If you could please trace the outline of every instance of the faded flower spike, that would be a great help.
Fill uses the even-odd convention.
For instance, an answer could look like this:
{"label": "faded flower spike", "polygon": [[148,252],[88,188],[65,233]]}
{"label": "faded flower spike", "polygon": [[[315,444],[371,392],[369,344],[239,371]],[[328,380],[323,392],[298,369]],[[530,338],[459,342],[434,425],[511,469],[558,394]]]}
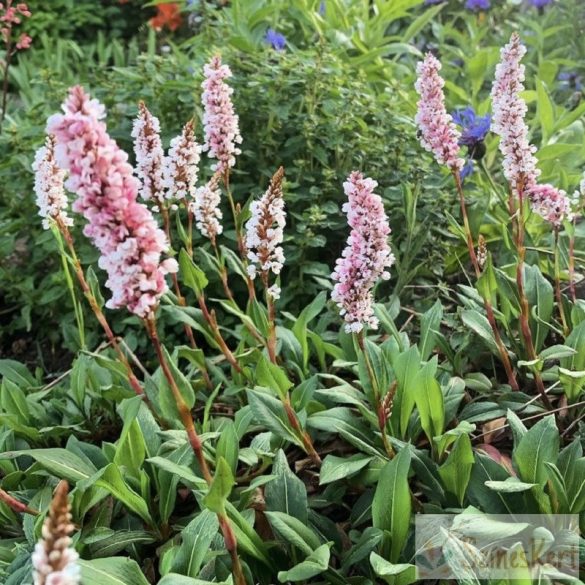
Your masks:
{"label": "faded flower spike", "polygon": [[528,128],[524,119],[527,109],[525,101],[519,96],[524,89],[524,67],[520,62],[526,51],[517,33],[513,33],[509,43],[501,49],[501,60],[496,69],[495,79],[491,93],[493,104],[492,132],[500,136],[500,150],[504,157],[503,165],[505,176],[515,191],[529,189],[535,184],[540,172],[537,168],[537,161],[534,155],[536,148],[529,143],[528,136]]}
{"label": "faded flower spike", "polygon": [[239,118],[235,113],[231,97],[233,89],[224,81],[233,75],[228,65],[222,65],[220,56],[216,55],[204,67],[205,80],[202,84],[203,89],[202,100],[204,108],[204,117],[205,143],[202,150],[209,151],[210,158],[215,158],[218,162],[211,167],[222,174],[235,165],[235,157],[241,153],[237,145],[242,142],[239,127]]}
{"label": "faded flower spike", "polygon": [[164,184],[167,190],[167,197],[172,200],[181,200],[193,196],[198,176],[201,147],[195,140],[194,123],[190,121],[184,126],[181,134],[171,140],[169,152],[165,160],[164,173]]}
{"label": "faded flower spike", "polygon": [[77,553],[71,545],[70,535],[75,528],[71,522],[70,506],[68,499],[68,486],[66,481],[61,481],[57,487],[50,508],[49,513],[42,527],[42,538],[36,545],[32,557],[34,585],[78,585],[80,581],[80,569],[77,562],[79,557]]}
{"label": "faded flower spike", "polygon": [[534,185],[529,192],[532,210],[555,227],[560,227],[564,219],[572,219],[571,206],[571,202],[565,191],[557,189],[548,183],[543,185]]}
{"label": "faded flower spike", "polygon": [[477,252],[476,256],[478,264],[481,270],[483,270],[487,259],[487,254],[488,254],[486,242],[484,236],[481,234],[479,235]]}
{"label": "faded flower spike", "polygon": [[39,209],[39,214],[43,219],[42,224],[45,229],[49,229],[52,222],[60,223],[66,226],[70,226],[74,223],[68,216],[66,211],[68,203],[64,188],[66,172],[59,168],[55,160],[55,140],[53,136],[48,136],[45,145],[37,151],[32,167],[35,173],[35,184],[36,202]]}
{"label": "faded flower spike", "polygon": [[[248,267],[248,272],[251,278],[255,278],[258,269],[266,285],[269,271],[277,275],[281,272],[285,259],[283,249],[281,245],[283,241],[283,232],[286,222],[282,185],[285,170],[281,166],[273,176],[267,190],[261,198],[250,205],[251,218],[246,222],[246,246],[248,250],[248,258],[251,263]],[[271,287],[268,291],[274,298],[278,298],[281,289]]]}
{"label": "faded flower spike", "polygon": [[222,233],[223,229],[220,221],[223,216],[219,207],[221,196],[219,186],[219,175],[216,173],[207,184],[197,189],[195,193],[195,199],[189,205],[191,211],[194,215],[196,220],[196,225],[204,237],[209,238],[215,244],[216,236]]}
{"label": "faded flower spike", "polygon": [[464,160],[459,157],[459,141],[461,137],[451,117],[446,110],[443,89],[444,81],[439,74],[441,63],[431,53],[427,53],[424,60],[417,65],[417,79],[415,87],[421,98],[418,103],[418,109],[415,120],[419,128],[422,146],[428,151],[433,153],[438,163],[448,166],[452,171],[460,172],[464,165]]}
{"label": "faded flower spike", "polygon": [[141,183],[139,194],[144,201],[153,201],[156,206],[162,206],[164,197],[163,172],[164,153],[160,133],[160,123],[157,117],[153,116],[142,100],[139,104],[139,113],[133,124],[133,129],[131,134],[134,139],[134,150],[136,157],[136,173]]}
{"label": "faded flower spike", "polygon": [[139,184],[127,159],[127,155],[108,134],[105,123],[100,120],[105,116],[103,105],[95,100],[91,100],[80,86],[71,89],[63,108],[64,114],[53,115],[48,121],[48,131],[55,135],[57,143],[55,153],[58,164],[70,172],[66,186],[79,197],[73,204],[74,210],[83,214],[88,223],[83,230],[100,251],[99,266],[109,274],[106,285],[112,292],[112,297],[105,305],[111,308],[125,307],[139,317],[146,317],[156,309],[160,298],[168,289],[164,276],[179,269],[174,259],[161,260],[161,255],[169,249],[165,233],[158,228],[153,216],[146,206],[137,202]]}
{"label": "faded flower spike", "polygon": [[378,279],[388,280],[390,275],[387,270],[395,261],[387,238],[391,232],[381,197],[373,192],[378,183],[370,178],[365,178],[360,172],[354,171],[344,184],[344,191],[348,198],[342,209],[346,213],[351,232],[341,258],[337,260],[335,270],[332,274],[332,279],[336,282],[331,297],[338,305],[346,323],[345,328],[347,332],[360,332],[366,325],[374,329],[378,327],[378,320],[374,315],[372,290]]}

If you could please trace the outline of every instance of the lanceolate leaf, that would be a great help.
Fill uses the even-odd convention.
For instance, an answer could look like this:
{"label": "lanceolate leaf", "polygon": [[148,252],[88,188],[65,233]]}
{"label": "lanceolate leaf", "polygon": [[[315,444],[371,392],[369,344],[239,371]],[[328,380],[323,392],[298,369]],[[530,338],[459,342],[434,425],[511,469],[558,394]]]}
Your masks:
{"label": "lanceolate leaf", "polygon": [[384,549],[390,549],[390,558],[392,562],[397,562],[407,538],[409,529],[412,504],[408,480],[408,475],[411,457],[410,450],[403,448],[394,458],[385,465],[380,474],[372,505],[372,514],[373,526],[389,533],[391,544]]}

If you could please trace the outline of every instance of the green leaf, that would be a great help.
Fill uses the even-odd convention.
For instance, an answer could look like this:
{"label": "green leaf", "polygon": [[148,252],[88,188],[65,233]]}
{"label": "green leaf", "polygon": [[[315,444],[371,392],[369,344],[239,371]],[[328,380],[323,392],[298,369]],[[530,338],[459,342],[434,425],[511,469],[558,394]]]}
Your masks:
{"label": "green leaf", "polygon": [[408,534],[412,508],[411,497],[408,481],[408,474],[410,467],[411,455],[409,449],[403,449],[382,468],[372,503],[372,514],[373,526],[389,533],[391,542],[390,547],[390,558],[393,563],[397,561],[406,542]]}
{"label": "green leaf", "polygon": [[394,400],[392,416],[393,423],[397,418],[398,420],[401,436],[405,436],[410,418],[415,405],[415,401],[414,394],[411,390],[413,382],[421,367],[421,357],[417,346],[413,345],[407,350],[399,354],[395,359],[393,365],[397,383],[397,390]]}
{"label": "green leaf", "polygon": [[213,582],[204,580],[196,579],[182,575],[174,573],[169,573],[163,577],[158,583],[158,585],[228,585],[224,582],[214,581]]}
{"label": "green leaf", "polygon": [[181,249],[179,253],[179,261],[180,273],[185,284],[194,291],[198,297],[202,295],[204,290],[208,284],[208,280],[204,273],[193,261],[185,249]]}
{"label": "green leaf", "polygon": [[469,435],[463,433],[457,439],[452,450],[444,464],[439,469],[439,474],[447,490],[457,496],[458,501],[462,506],[474,461],[473,452]]}
{"label": "green leaf", "polygon": [[344,457],[339,457],[332,455],[327,455],[324,460],[320,472],[319,484],[322,485],[348,477],[351,477],[367,466],[370,461],[372,461],[373,457],[364,455],[358,453],[348,458]]}
{"label": "green leaf", "polygon": [[288,391],[293,385],[293,384],[288,378],[283,369],[272,363],[268,360],[264,354],[260,354],[256,367],[256,377],[258,385],[272,390],[277,392],[281,397],[285,397]]}
{"label": "green leaf", "polygon": [[438,299],[433,306],[421,318],[421,326],[419,346],[420,352],[420,357],[421,361],[426,361],[431,354],[436,344],[436,332],[439,331],[440,325],[443,315],[443,309],[440,301]]}
{"label": "green leaf", "polygon": [[0,359],[0,376],[9,380],[18,386],[23,389],[27,389],[32,386],[37,385],[35,380],[24,365],[14,360],[6,359]]}
{"label": "green leaf", "polygon": [[496,343],[494,339],[491,327],[487,318],[476,310],[469,309],[462,311],[461,316],[463,323],[483,340],[494,355],[499,355],[499,351]]}
{"label": "green leaf", "polygon": [[83,483],[81,487],[86,488],[94,486],[104,489],[125,505],[129,509],[145,521],[149,526],[153,526],[154,522],[151,517],[146,501],[127,484],[122,474],[121,470],[115,463],[111,463]]}
{"label": "green leaf", "polygon": [[283,512],[300,520],[306,524],[308,520],[308,505],[306,489],[304,483],[290,470],[285,454],[283,450],[279,450],[274,460],[272,474],[276,476],[271,482],[266,485],[265,490],[266,509],[270,511],[278,511]]}
{"label": "green leaf", "polygon": [[412,390],[414,398],[420,417],[422,427],[429,440],[433,441],[433,437],[441,435],[443,432],[445,424],[445,413],[443,393],[439,384],[434,376],[435,365],[430,361],[419,371],[412,383]]}
{"label": "green leaf", "polygon": [[323,544],[313,552],[303,561],[287,571],[279,571],[278,575],[278,579],[281,583],[301,581],[309,579],[327,570],[329,565],[330,553],[330,544]]}
{"label": "green leaf", "polygon": [[319,539],[316,535],[309,527],[298,519],[281,512],[271,511],[267,511],[266,515],[272,528],[288,543],[293,545],[307,555],[309,555],[321,545]]}
{"label": "green leaf", "polygon": [[501,493],[514,493],[527,491],[539,484],[521,482],[521,481],[514,477],[510,477],[503,481],[486,481],[485,485],[492,490]]}
{"label": "green leaf", "polygon": [[554,294],[553,287],[542,274],[538,266],[534,266],[524,265],[524,271],[526,295],[532,313],[531,328],[536,352],[538,353],[541,349],[549,332],[548,324],[552,318],[554,303]]}
{"label": "green leaf", "polygon": [[373,551],[370,556],[370,562],[375,573],[385,581],[389,585],[410,585],[417,581],[417,575],[416,566],[409,564],[393,564],[387,561],[382,557]]}
{"label": "green leaf", "polygon": [[221,429],[221,434],[216,447],[216,458],[223,457],[228,464],[234,476],[237,470],[239,450],[239,439],[235,429],[235,425],[232,421],[228,421]]}
{"label": "green leaf", "polygon": [[84,560],[79,560],[78,562],[81,568],[81,576],[83,585],[149,585],[149,583],[141,571],[137,563],[129,558],[121,557],[106,558],[88,561]]}
{"label": "green leaf", "polygon": [[41,465],[58,478],[67,480],[73,483],[89,478],[96,472],[96,468],[89,459],[83,459],[79,456],[65,449],[59,448],[51,448],[47,449],[37,449],[18,451],[11,451],[0,453],[0,459],[11,459],[22,456],[28,456],[33,458]]}
{"label": "green leaf", "polygon": [[306,371],[309,358],[309,350],[307,332],[307,324],[321,312],[325,305],[327,300],[327,293],[323,290],[311,303],[304,308],[296,320],[292,330],[298,341],[301,346],[303,358],[303,366]]}
{"label": "green leaf", "polygon": [[554,115],[554,109],[553,104],[545,88],[543,81],[537,78],[536,80],[537,100],[537,113],[542,131],[542,144],[546,145],[553,130],[555,122]]}
{"label": "green leaf", "polygon": [[225,505],[235,483],[234,477],[227,461],[223,458],[219,458],[217,464],[212,483],[208,493],[203,500],[204,505],[210,510],[222,516],[226,514]]}
{"label": "green leaf", "polygon": [[521,480],[528,483],[534,483],[544,487],[548,479],[546,463],[556,464],[559,452],[559,433],[555,423],[554,416],[550,415],[540,421],[525,433],[516,447],[513,454],[513,460]]}
{"label": "green leaf", "polygon": [[281,401],[261,391],[247,390],[248,401],[256,422],[264,426],[278,436],[301,447],[303,446],[301,441],[296,435],[290,427],[287,416]]}
{"label": "green leaf", "polygon": [[219,522],[216,514],[208,510],[204,510],[181,531],[182,543],[174,559],[172,566],[172,570],[182,573],[190,577],[194,577],[198,576],[202,565],[206,555],[209,552],[211,544],[219,529]]}

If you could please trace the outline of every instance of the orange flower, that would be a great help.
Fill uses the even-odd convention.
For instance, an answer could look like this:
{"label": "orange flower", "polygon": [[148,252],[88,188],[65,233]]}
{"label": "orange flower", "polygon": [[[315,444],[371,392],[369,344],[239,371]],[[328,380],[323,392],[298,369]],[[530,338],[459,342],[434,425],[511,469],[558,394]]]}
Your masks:
{"label": "orange flower", "polygon": [[175,2],[164,4],[157,5],[157,15],[149,20],[149,25],[158,32],[165,27],[174,32],[182,23],[182,16],[181,16],[179,4]]}

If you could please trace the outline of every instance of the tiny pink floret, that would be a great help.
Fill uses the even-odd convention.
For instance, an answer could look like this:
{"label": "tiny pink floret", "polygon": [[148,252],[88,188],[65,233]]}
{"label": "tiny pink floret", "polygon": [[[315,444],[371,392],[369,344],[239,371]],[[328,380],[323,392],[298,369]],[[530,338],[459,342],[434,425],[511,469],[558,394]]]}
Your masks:
{"label": "tiny pink floret", "polygon": [[107,286],[112,292],[112,298],[106,303],[109,308],[127,307],[132,313],[145,318],[157,307],[160,298],[167,290],[165,275],[178,269],[175,259],[161,260],[161,255],[169,249],[164,232],[157,225],[150,211],[137,201],[139,182],[133,175],[133,169],[127,161],[128,157],[108,134],[103,119],[105,115],[104,107],[95,99],[91,99],[80,86],[72,88],[63,106],[64,114],[57,114],[48,119],[47,130],[57,139],[56,158],[58,165],[70,173],[66,186],[78,196],[73,205],[74,211],[82,213],[88,222],[83,232],[91,239],[101,253],[99,265],[108,272]]}

